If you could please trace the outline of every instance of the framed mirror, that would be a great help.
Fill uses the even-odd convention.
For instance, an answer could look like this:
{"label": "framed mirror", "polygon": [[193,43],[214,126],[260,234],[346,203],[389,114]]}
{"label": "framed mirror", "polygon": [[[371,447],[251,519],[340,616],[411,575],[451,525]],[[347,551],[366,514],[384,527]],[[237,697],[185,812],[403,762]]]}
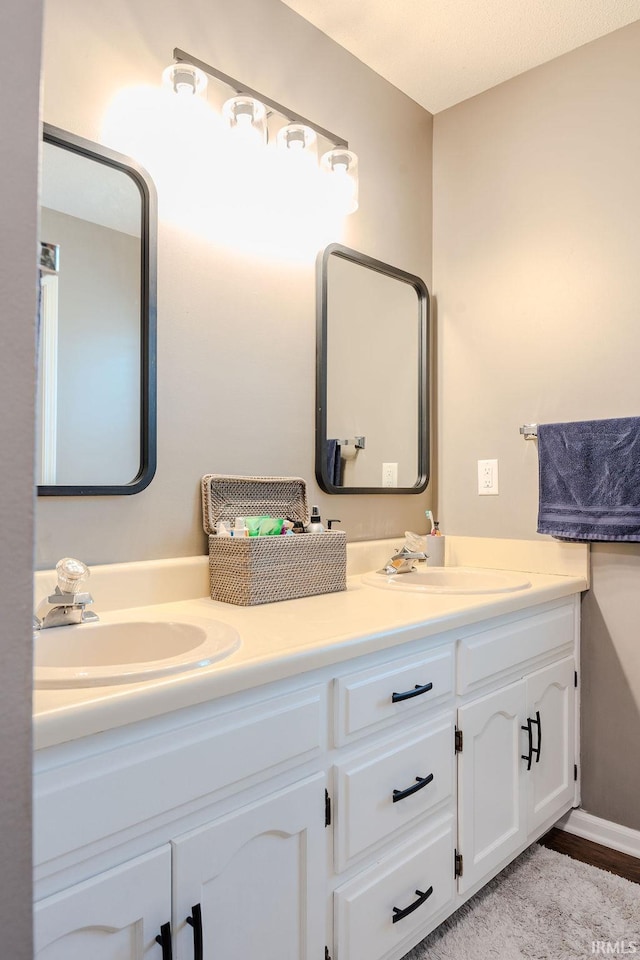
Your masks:
{"label": "framed mirror", "polygon": [[40,305],[39,309],[37,479],[40,496],[129,495],[143,491],[155,474],[156,460],[156,192],[148,174],[131,159],[45,123],[43,130],[40,248]]}
{"label": "framed mirror", "polygon": [[316,464],[316,477],[323,491],[334,494],[404,494],[424,492],[429,478],[429,294],[424,282],[416,276],[338,244],[330,244],[318,258],[317,277]]}

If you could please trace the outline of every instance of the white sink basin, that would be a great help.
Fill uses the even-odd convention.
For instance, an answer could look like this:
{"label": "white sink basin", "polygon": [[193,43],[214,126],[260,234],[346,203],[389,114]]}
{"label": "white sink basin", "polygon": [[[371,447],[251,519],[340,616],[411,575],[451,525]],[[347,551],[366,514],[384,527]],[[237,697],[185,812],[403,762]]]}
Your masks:
{"label": "white sink basin", "polygon": [[36,631],[34,635],[34,685],[38,688],[68,688],[136,682],[205,667],[232,654],[240,645],[240,637],[235,629],[221,622],[204,620],[187,622],[157,621],[101,622],[51,628]]}
{"label": "white sink basin", "polygon": [[365,584],[391,590],[435,594],[459,594],[468,595],[512,592],[529,588],[531,584],[524,573],[459,567],[428,567],[423,570],[419,569],[406,574],[388,575],[376,572],[365,575],[362,579]]}

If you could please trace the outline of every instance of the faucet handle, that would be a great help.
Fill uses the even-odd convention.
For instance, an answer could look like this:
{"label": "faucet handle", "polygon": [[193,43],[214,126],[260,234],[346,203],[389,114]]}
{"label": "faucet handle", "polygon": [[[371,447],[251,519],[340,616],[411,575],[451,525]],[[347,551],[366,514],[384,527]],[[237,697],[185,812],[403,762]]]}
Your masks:
{"label": "faucet handle", "polygon": [[70,557],[60,559],[56,565],[56,571],[58,579],[58,585],[57,589],[62,593],[71,594],[77,594],[84,582],[91,575],[88,566],[81,561]]}

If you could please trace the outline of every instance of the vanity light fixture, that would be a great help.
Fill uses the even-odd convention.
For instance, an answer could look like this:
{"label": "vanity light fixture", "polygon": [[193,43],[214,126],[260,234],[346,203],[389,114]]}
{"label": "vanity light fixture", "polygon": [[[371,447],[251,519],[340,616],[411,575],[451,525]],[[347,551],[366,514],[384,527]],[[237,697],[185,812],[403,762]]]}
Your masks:
{"label": "vanity light fixture", "polygon": [[244,96],[236,96],[226,101],[223,105],[223,115],[236,136],[264,143],[267,139],[267,112],[263,103],[254,97]]}
{"label": "vanity light fixture", "polygon": [[348,149],[348,142],[296,113],[200,60],[175,47],[173,54],[175,63],[165,69],[163,79],[178,95],[201,93],[204,89],[209,76],[233,89],[236,95],[223,104],[223,113],[232,131],[250,140],[266,142],[268,138],[268,119],[274,113],[288,121],[277,133],[277,145],[284,150],[301,153],[317,159],[317,138],[333,143],[334,147],[323,155],[321,166],[330,177],[332,192],[338,199],[343,213],[351,213],[358,209],[358,156]]}
{"label": "vanity light fixture", "polygon": [[190,96],[203,93],[207,85],[207,77],[204,71],[189,62],[179,62],[171,65],[163,71],[163,82],[171,88],[177,94],[181,96]]}

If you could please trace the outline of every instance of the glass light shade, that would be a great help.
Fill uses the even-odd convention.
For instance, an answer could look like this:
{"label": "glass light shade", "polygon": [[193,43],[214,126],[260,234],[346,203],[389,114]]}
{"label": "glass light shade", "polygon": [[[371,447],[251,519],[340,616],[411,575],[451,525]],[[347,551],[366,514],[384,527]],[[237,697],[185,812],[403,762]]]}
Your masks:
{"label": "glass light shade", "polygon": [[222,109],[223,114],[234,134],[239,137],[246,137],[257,142],[267,142],[267,114],[265,106],[259,100],[246,96],[237,96],[226,101]]}
{"label": "glass light shade", "polygon": [[331,191],[337,197],[337,201],[345,214],[354,213],[358,208],[358,194],[359,190],[358,169],[358,158],[356,154],[344,148],[336,148],[324,154],[321,159],[321,166],[330,178]]}
{"label": "glass light shade", "polygon": [[203,71],[191,64],[180,62],[171,65],[163,71],[163,82],[168,86],[177,94],[184,96],[189,96],[202,93],[206,89],[207,81],[206,75]]}
{"label": "glass light shade", "polygon": [[304,152],[305,155],[317,155],[317,139],[314,129],[302,124],[292,123],[281,128],[277,135],[277,143],[280,148],[294,152]]}

